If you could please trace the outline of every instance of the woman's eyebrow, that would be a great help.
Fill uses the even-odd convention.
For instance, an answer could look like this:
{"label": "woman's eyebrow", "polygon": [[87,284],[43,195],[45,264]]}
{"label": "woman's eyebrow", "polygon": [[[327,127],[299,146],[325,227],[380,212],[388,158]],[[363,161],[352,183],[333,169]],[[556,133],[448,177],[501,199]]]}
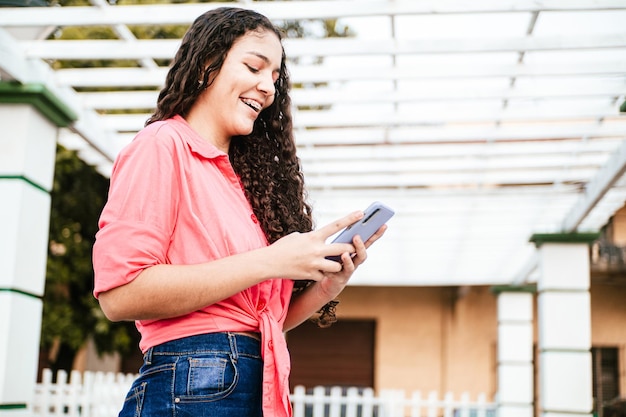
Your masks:
{"label": "woman's eyebrow", "polygon": [[[267,64],[271,64],[271,60],[268,57],[263,54],[259,52],[253,51],[249,51],[246,53],[257,57],[264,61]],[[273,70],[280,72],[280,67],[277,67]]]}

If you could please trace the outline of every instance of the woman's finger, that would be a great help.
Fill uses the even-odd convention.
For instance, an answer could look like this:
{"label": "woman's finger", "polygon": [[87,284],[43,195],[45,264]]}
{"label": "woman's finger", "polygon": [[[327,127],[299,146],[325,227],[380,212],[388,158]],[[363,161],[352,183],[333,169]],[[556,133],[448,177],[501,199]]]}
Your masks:
{"label": "woman's finger", "polygon": [[368,248],[376,241],[383,236],[388,227],[387,224],[383,224],[365,243],[365,248]]}
{"label": "woman's finger", "polygon": [[363,211],[355,211],[320,228],[314,232],[322,236],[324,240],[345,228],[356,222],[361,219],[364,215]]}

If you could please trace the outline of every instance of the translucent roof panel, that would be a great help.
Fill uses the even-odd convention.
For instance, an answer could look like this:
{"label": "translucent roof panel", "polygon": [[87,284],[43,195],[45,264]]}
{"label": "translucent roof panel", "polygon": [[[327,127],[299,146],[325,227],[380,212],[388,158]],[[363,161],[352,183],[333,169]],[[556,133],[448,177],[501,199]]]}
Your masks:
{"label": "translucent roof panel", "polygon": [[[517,284],[533,280],[537,263],[536,250],[529,240],[533,233],[599,231],[626,200],[626,114],[619,111],[626,98],[626,0],[533,1],[521,0],[463,2],[448,0],[311,0],[303,1],[241,1],[226,4],[257,9],[278,24],[298,20],[304,29],[305,37],[284,39],[293,86],[292,93],[295,136],[318,226],[379,199],[397,210],[384,239],[371,248],[369,260],[353,279],[354,285],[438,285]],[[94,0],[87,7],[3,8],[0,14],[0,74],[1,80],[43,84],[79,115],[77,122],[59,133],[59,141],[108,176],[117,153],[131,140],[150,114],[180,39],[136,39],[137,28],[156,28],[162,25],[188,25],[201,13],[225,2],[116,5]],[[73,28],[98,26],[112,34],[109,39],[61,39]],[[59,68],[59,61],[68,60],[98,60],[108,65],[84,68]],[[336,32],[347,35],[324,39],[323,20],[334,21]]]}

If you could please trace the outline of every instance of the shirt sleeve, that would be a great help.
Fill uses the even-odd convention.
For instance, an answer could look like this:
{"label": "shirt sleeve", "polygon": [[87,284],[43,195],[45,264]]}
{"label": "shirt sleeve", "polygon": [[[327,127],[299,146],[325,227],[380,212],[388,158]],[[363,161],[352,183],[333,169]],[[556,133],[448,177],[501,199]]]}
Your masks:
{"label": "shirt sleeve", "polygon": [[172,137],[160,129],[153,131],[149,129],[142,132],[120,153],[114,165],[111,179],[108,199],[99,221],[99,228],[93,250],[94,282],[94,296],[98,297],[100,293],[125,284],[131,281],[143,270],[154,265],[168,263],[168,248],[174,225],[178,203],[180,178]]}

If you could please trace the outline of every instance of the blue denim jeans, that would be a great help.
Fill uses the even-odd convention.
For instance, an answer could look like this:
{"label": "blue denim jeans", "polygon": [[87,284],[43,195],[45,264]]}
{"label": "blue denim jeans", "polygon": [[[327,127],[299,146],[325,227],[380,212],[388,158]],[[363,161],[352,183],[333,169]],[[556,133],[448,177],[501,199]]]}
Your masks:
{"label": "blue denim jeans", "polygon": [[262,384],[263,364],[260,351],[260,341],[252,337],[236,333],[225,332],[193,336],[168,342],[149,349],[144,356],[144,363],[126,398],[120,417],[206,417],[237,416],[262,417]]}

